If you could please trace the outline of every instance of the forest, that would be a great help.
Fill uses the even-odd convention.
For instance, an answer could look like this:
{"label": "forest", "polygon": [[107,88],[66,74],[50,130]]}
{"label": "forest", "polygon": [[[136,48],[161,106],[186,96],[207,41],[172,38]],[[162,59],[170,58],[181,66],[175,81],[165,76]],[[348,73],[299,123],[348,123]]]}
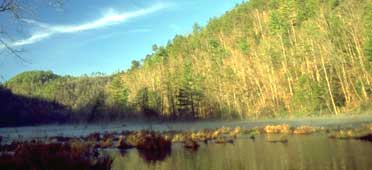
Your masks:
{"label": "forest", "polygon": [[[13,107],[26,109],[21,113],[26,114],[33,108],[26,106],[30,100],[40,100],[49,104],[37,104],[49,111],[50,120],[54,120],[53,116],[62,115],[66,121],[100,121],[142,117],[142,118],[181,119],[246,119],[303,117],[347,114],[366,111],[372,107],[372,0],[250,0],[240,4],[220,17],[210,19],[206,26],[194,25],[192,32],[186,35],[177,35],[164,46],[153,45],[153,52],[140,61],[132,61],[132,68],[110,75],[98,73],[76,77],[57,75],[50,71],[31,71],[22,73],[3,83],[1,89],[1,98],[11,95],[21,102],[10,102]],[[0,109],[1,119],[11,113],[3,105]],[[33,116],[43,116],[43,113],[34,113]]]}

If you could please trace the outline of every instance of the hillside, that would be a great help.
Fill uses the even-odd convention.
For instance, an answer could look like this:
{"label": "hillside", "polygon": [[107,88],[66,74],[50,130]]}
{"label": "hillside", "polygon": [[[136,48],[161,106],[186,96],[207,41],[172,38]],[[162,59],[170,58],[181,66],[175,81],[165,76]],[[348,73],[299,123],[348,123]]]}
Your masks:
{"label": "hillside", "polygon": [[[84,75],[79,77],[65,76],[57,75],[50,71],[30,71],[19,74],[8,81],[3,85],[9,89],[16,95],[28,98],[34,98],[53,103],[57,103],[65,107],[65,112],[71,113],[68,118],[72,121],[92,121],[96,119],[111,119],[110,114],[105,114],[108,112],[114,112],[105,107],[106,98],[105,93],[105,88],[111,79],[111,77],[100,74]],[[49,108],[50,112],[54,112],[53,108]],[[48,108],[47,104],[44,109]],[[27,109],[23,111],[27,113]]]}
{"label": "hillside", "polygon": [[55,102],[51,102],[44,100],[36,98],[15,95],[13,93],[1,86],[0,87],[0,127],[9,126],[14,126],[31,125],[51,123],[63,123],[68,121],[71,112],[67,108],[62,105]]}
{"label": "hillside", "polygon": [[168,118],[197,119],[219,118],[217,119],[278,117],[317,116],[328,114],[338,115],[358,110],[366,110],[371,106],[372,88],[371,84],[372,66],[372,0],[366,0],[296,0],[251,0],[238,5],[220,18],[212,18],[204,28],[195,24],[192,34],[182,36],[178,35],[164,47],[153,45],[153,52],[141,61],[132,61],[132,67],[124,72],[109,76],[77,77],[59,76],[49,72],[41,72],[36,76],[34,71],[16,76],[4,84],[16,94],[40,98],[50,101],[55,101],[72,109],[78,115],[84,113],[86,119],[100,119],[107,116],[114,119],[131,116],[159,116]]}
{"label": "hillside", "polygon": [[154,52],[145,58],[141,65],[135,64],[133,68],[119,76],[122,90],[128,93],[126,97],[128,103],[136,105],[138,110],[151,110],[164,115],[176,117],[219,118],[247,118],[274,117],[313,116],[325,114],[340,114],[371,106],[372,40],[372,2],[368,0],[327,0],[323,1],[315,0],[298,1],[292,0],[251,0],[237,6],[220,18],[212,18],[205,28],[194,25],[194,31],[189,35],[176,37],[164,47],[153,46]]}

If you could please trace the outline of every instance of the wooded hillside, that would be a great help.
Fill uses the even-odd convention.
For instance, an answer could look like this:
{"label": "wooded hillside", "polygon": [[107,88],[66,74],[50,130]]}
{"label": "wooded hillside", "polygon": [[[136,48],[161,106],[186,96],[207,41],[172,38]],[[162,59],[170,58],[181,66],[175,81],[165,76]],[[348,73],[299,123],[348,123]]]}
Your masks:
{"label": "wooded hillside", "polygon": [[241,118],[271,116],[298,116],[328,114],[338,114],[370,105],[371,89],[372,57],[372,2],[368,0],[251,0],[237,6],[220,18],[212,18],[206,27],[195,25],[192,34],[185,36],[177,36],[164,47],[153,46],[154,52],[143,60],[140,65],[136,61],[130,70],[120,75],[111,91],[118,101],[136,106],[138,110],[149,110],[169,116],[207,118],[211,117],[224,118],[232,117]]}

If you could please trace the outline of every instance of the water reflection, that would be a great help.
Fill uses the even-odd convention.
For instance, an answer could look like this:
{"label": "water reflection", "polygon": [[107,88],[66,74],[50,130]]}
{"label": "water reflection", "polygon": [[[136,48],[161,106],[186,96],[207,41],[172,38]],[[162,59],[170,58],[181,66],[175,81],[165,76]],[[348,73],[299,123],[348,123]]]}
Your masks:
{"label": "water reflection", "polygon": [[172,150],[165,154],[153,153],[149,156],[134,149],[130,150],[123,156],[115,153],[113,165],[113,170],[131,169],[142,170],[150,169],[163,170],[187,170],[191,169],[196,170],[261,170],[267,169],[274,170],[312,170],[316,169],[329,170],[350,169],[367,170],[372,168],[372,159],[370,155],[372,152],[372,143],[364,142],[356,140],[337,140],[329,139],[324,135],[298,136],[289,136],[287,144],[279,143],[273,143],[267,142],[267,136],[262,135],[256,137],[255,141],[250,140],[248,137],[236,140],[233,144],[201,144],[198,150],[187,150],[180,144],[173,145]]}
{"label": "water reflection", "polygon": [[123,149],[119,149],[118,152],[120,155],[120,156],[124,156],[129,152],[127,150]]}
{"label": "water reflection", "polygon": [[153,163],[157,161],[162,161],[166,159],[171,153],[171,149],[165,149],[163,150],[156,150],[152,151],[146,150],[138,150],[139,156],[148,163]]}

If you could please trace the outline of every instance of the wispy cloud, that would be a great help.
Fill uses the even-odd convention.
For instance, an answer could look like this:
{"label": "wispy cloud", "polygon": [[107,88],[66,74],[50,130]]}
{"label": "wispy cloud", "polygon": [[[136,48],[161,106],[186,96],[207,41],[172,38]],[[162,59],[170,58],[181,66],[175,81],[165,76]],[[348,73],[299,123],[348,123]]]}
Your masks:
{"label": "wispy cloud", "polygon": [[[11,47],[17,47],[32,44],[43,40],[52,36],[56,34],[60,34],[75,33],[85,31],[102,28],[113,25],[118,24],[125,22],[130,19],[150,14],[158,11],[167,7],[168,7],[168,4],[160,3],[161,4],[156,4],[150,7],[141,9],[134,11],[128,12],[124,12],[120,13],[112,9],[108,10],[102,17],[92,21],[77,25],[51,25],[44,23],[27,19],[23,20],[28,23],[39,27],[42,30],[37,32],[32,33],[30,37],[12,42],[8,44]],[[135,30],[132,32],[147,32],[150,30],[144,29]]]}
{"label": "wispy cloud", "polygon": [[134,29],[126,31],[120,32],[113,32],[105,34],[95,36],[88,39],[83,40],[78,43],[75,44],[80,47],[84,45],[88,44],[92,42],[103,40],[114,37],[114,36],[116,37],[121,36],[128,33],[138,33],[136,34],[143,33],[148,33],[153,31],[152,29],[144,28],[137,28],[139,29]]}

